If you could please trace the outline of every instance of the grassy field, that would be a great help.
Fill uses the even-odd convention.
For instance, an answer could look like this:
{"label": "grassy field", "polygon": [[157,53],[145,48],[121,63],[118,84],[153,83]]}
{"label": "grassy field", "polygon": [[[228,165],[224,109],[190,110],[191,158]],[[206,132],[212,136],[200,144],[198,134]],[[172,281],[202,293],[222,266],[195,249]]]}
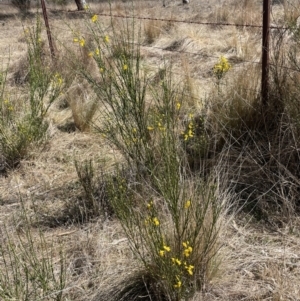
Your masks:
{"label": "grassy field", "polygon": [[300,222],[299,218],[300,148],[300,107],[298,101],[300,81],[299,43],[300,39],[298,19],[300,12],[299,1],[273,1],[271,23],[286,30],[271,29],[270,95],[268,105],[262,106],[260,97],[261,59],[261,28],[251,27],[194,24],[200,22],[260,25],[262,21],[262,1],[200,1],[184,5],[180,2],[141,1],[129,2],[91,3],[85,12],[77,12],[75,2],[67,5],[47,3],[50,27],[55,45],[56,58],[51,60],[41,9],[33,8],[24,16],[13,6],[0,4],[0,260],[0,300],[53,300],[132,301],[136,300],[169,301],[300,300]]}

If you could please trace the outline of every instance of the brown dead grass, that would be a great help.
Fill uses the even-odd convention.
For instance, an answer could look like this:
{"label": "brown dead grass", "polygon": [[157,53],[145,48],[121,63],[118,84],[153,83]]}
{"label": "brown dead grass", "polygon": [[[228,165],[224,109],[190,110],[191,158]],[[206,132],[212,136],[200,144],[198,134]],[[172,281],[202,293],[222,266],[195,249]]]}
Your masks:
{"label": "brown dead grass", "polygon": [[[75,111],[80,112],[86,103],[86,94],[71,91],[77,83],[72,81],[68,101],[69,105],[62,109],[52,108],[49,113],[50,127],[48,144],[42,149],[32,150],[30,158],[22,162],[18,169],[10,171],[6,177],[0,177],[0,228],[6,223],[14,236],[16,226],[12,221],[12,215],[18,214],[20,207],[20,197],[25,201],[29,214],[34,215],[31,201],[35,200],[36,209],[45,218],[64,208],[66,201],[76,197],[80,191],[73,159],[91,159],[107,171],[112,170],[115,163],[121,160],[119,153],[113,149],[100,137],[90,132],[80,132],[81,117]],[[284,228],[276,231],[267,229],[265,225],[253,223],[246,217],[233,219],[221,238],[224,244],[221,254],[221,269],[202,294],[194,297],[194,301],[233,300],[299,300],[300,258],[300,242],[299,221],[296,219]],[[156,71],[166,63],[173,61],[175,78],[188,81],[192,100],[188,101],[188,105],[199,111],[203,108],[203,99],[215,85],[212,76],[212,68],[221,54],[232,59],[233,69],[238,66],[241,59],[259,61],[260,41],[255,31],[246,29],[241,30],[228,27],[210,27],[192,24],[177,23],[167,27],[160,22],[148,22],[144,23],[146,36],[152,47],[141,47],[146,64]],[[41,223],[46,239],[54,239],[55,246],[60,240],[63,245],[67,260],[67,285],[66,295],[69,300],[90,300],[114,283],[131,275],[138,265],[129,248],[127,240],[118,221],[99,219],[94,222],[83,225],[62,226],[51,229]],[[257,1],[244,1],[233,10],[234,3],[218,6],[211,2],[192,3],[188,6],[182,6],[180,2],[168,2],[164,9],[161,3],[151,1],[135,2],[139,16],[172,19],[231,22],[256,24],[261,19]],[[0,63],[5,66],[9,60],[12,65],[25,55],[26,51],[22,25],[27,26],[34,23],[34,18],[21,21],[15,9],[0,4],[0,25],[4,30],[0,30]],[[80,29],[84,23],[83,14],[68,10],[75,10],[75,4],[63,8],[58,12],[50,10],[49,17],[55,38],[72,46],[72,34],[66,24],[75,29]],[[112,12],[119,15],[130,9],[131,3],[113,2]],[[57,126],[73,121],[78,129],[74,131],[60,131]],[[109,8],[108,4],[90,4],[94,11],[107,13]],[[288,7],[283,12],[278,4],[276,16],[286,18]],[[58,51],[64,51],[61,45],[57,43]],[[180,56],[180,52],[188,52],[184,57]],[[109,22],[103,17],[104,22]]]}

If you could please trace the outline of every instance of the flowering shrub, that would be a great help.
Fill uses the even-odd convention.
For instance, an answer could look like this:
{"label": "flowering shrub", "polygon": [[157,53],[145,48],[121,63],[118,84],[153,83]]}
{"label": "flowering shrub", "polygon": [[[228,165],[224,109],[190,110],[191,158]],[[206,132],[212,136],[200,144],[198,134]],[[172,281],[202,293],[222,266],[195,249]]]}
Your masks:
{"label": "flowering shrub", "polygon": [[29,64],[29,79],[25,86],[27,93],[23,99],[18,99],[7,94],[5,89],[6,77],[6,72],[2,72],[2,78],[0,88],[0,152],[4,155],[7,167],[14,167],[26,156],[30,145],[38,143],[44,136],[48,127],[45,117],[50,106],[59,96],[64,86],[64,81],[61,75],[55,70],[51,70],[50,66],[43,58],[43,42],[41,39],[41,25],[38,17],[35,28],[29,29],[25,29],[24,32],[28,47],[27,56]]}
{"label": "flowering shrub", "polygon": [[213,70],[214,73],[217,79],[220,80],[224,77],[227,72],[231,69],[231,65],[228,61],[224,56],[221,56],[218,63],[214,65]]}
{"label": "flowering shrub", "polygon": [[[184,97],[184,86],[173,82],[170,70],[166,69],[166,75],[156,84],[151,84],[150,78],[141,61],[139,43],[134,43],[134,21],[132,27],[127,24],[122,32],[105,32],[95,18],[92,16],[87,24],[94,39],[86,45],[88,57],[96,63],[99,72],[96,78],[83,67],[79,70],[82,75],[91,85],[102,105],[101,116],[101,124],[97,129],[105,139],[121,152],[126,163],[126,168],[134,178],[133,182],[121,171],[117,171],[107,185],[108,195],[114,211],[121,223],[134,253],[140,260],[147,274],[156,282],[154,286],[171,300],[178,301],[191,295],[197,290],[202,288],[210,272],[211,263],[217,249],[218,218],[221,212],[222,204],[216,200],[214,187],[207,183],[194,182],[185,170],[186,164],[182,140],[187,141],[194,137],[195,127],[193,115],[189,114],[188,125],[182,133],[182,101]],[[115,300],[124,300],[118,295]],[[79,35],[76,42],[80,43]]]}

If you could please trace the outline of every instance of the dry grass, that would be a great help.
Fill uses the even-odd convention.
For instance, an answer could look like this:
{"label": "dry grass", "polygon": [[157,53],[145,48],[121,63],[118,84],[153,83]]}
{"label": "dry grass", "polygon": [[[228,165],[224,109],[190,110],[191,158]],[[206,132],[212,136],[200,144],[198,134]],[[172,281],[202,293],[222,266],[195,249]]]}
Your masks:
{"label": "dry grass", "polygon": [[[69,75],[68,64],[63,65],[66,50],[60,42],[65,42],[73,51],[78,51],[69,28],[80,30],[84,23],[84,14],[66,11],[75,9],[75,4],[70,4],[61,10],[58,5],[48,14],[61,58],[58,70],[70,79],[68,90],[48,112],[49,127],[47,144],[42,148],[32,148],[27,159],[22,161],[17,169],[8,171],[5,176],[0,174],[0,230],[6,225],[13,240],[17,240],[17,231],[22,231],[21,209],[20,198],[24,203],[27,214],[34,219],[31,226],[33,236],[38,237],[41,228],[47,242],[52,243],[54,249],[62,245],[66,255],[67,281],[64,300],[98,300],[124,279],[135,276],[140,267],[130,248],[124,232],[116,219],[98,217],[81,224],[71,216],[62,216],[69,204],[75,204],[83,193],[73,161],[93,160],[96,170],[113,171],[116,164],[122,160],[119,152],[107,144],[103,137],[94,133],[90,122],[97,123],[100,108],[86,84]],[[260,38],[257,30],[222,27],[204,27],[200,25],[152,21],[142,22],[142,40],[147,42],[141,49],[144,64],[156,75],[165,64],[173,64],[173,77],[187,83],[187,96],[182,107],[197,114],[208,108],[213,126],[219,127],[217,141],[226,137],[230,128],[236,126],[236,119],[244,115],[243,122],[239,129],[251,128],[255,120],[254,104],[247,102],[256,98],[259,82],[257,69],[240,64],[244,59],[258,62],[260,58]],[[251,216],[238,212],[236,217],[230,212],[222,217],[229,220],[220,235],[220,240],[224,242],[220,255],[220,267],[202,292],[193,297],[192,301],[233,300],[263,301],[272,300],[299,300],[300,258],[300,221],[287,201],[286,210],[290,220],[280,220],[280,213],[276,213],[273,225],[253,220]],[[238,173],[245,169],[254,174],[259,169],[261,173],[256,182],[264,183],[271,190],[274,166],[283,172],[277,179],[276,194],[282,203],[286,197],[285,188],[292,192],[294,203],[298,202],[297,186],[299,182],[290,177],[297,160],[297,154],[286,148],[288,166],[281,166],[281,151],[294,132],[290,129],[278,136],[278,144],[257,144],[252,139],[253,149],[242,149],[248,155],[247,160],[241,157],[240,149],[233,147],[235,136],[226,146],[232,150],[227,157],[223,149],[224,168]],[[245,1],[238,4],[234,1],[216,6],[214,2],[193,2],[187,7],[178,2],[166,2],[166,7],[152,1],[134,2],[138,15],[161,18],[244,24],[261,24],[261,4],[257,1]],[[9,80],[9,91],[14,91],[18,84],[18,93],[22,93],[26,75],[26,46],[22,26],[29,26],[35,22],[33,14],[25,20],[21,20],[16,8],[0,5],[0,61],[0,65],[5,66],[10,62]],[[220,55],[227,56],[233,67],[225,79],[227,91],[218,95],[212,69]],[[299,15],[299,11],[288,1],[289,5],[274,5],[274,22],[285,24],[294,22]],[[268,168],[259,164],[257,155],[266,152],[268,145],[273,146],[276,164]],[[111,7],[114,14],[125,15],[133,4],[114,1]],[[92,10],[107,13],[109,8],[107,3],[91,3]],[[241,195],[247,188],[236,189],[237,195],[225,196],[233,199],[242,199]],[[86,54],[78,53],[77,59],[87,59]],[[54,253],[53,262],[59,262],[59,253]],[[251,196],[253,187],[250,183],[247,192]],[[264,190],[259,197],[269,197]],[[109,24],[109,19],[103,16],[103,22]],[[296,137],[293,148],[298,148]],[[4,267],[0,256],[0,269]],[[44,30],[42,39],[47,42]],[[285,186],[287,181],[294,187]],[[0,236],[0,244],[5,242]],[[242,177],[237,180],[248,180]]]}

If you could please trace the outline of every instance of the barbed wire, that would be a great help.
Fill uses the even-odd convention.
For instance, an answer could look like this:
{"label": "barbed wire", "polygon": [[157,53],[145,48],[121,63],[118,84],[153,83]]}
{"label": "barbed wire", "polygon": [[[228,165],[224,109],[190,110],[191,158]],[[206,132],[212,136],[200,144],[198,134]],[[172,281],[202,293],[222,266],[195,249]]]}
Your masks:
{"label": "barbed wire", "polygon": [[[208,22],[204,22],[187,20],[169,19],[161,18],[145,17],[133,15],[129,16],[130,15],[121,15],[102,13],[94,13],[94,15],[105,17],[117,18],[130,19],[144,20],[153,21],[169,22],[176,23],[193,24],[209,26],[223,26],[240,27],[263,28],[263,26],[262,25],[250,24],[240,24],[232,23]],[[271,29],[283,30],[287,30],[290,28],[288,27],[272,26],[268,27]],[[78,11],[73,11],[61,10],[65,13],[75,13],[79,12],[81,14],[83,13]],[[7,5],[12,6],[11,4],[0,3],[0,5]],[[89,14],[92,12],[87,12],[85,13]]]}
{"label": "barbed wire", "polygon": [[[155,49],[167,52],[185,54],[197,56],[200,56],[204,58],[208,58],[219,59],[220,57],[221,56],[214,55],[210,55],[206,53],[188,51],[175,49],[170,49],[170,46],[163,47],[152,45],[145,45],[144,43],[130,42],[128,43],[130,43],[137,46],[145,48]],[[250,64],[257,64],[261,65],[261,62],[257,61],[243,60],[241,62],[240,60],[236,66],[247,63]],[[55,26],[52,25],[51,27],[58,30],[63,31],[69,31],[65,28],[60,27],[53,25]],[[84,35],[94,36],[93,35],[93,33],[89,33],[85,32]],[[71,34],[73,30],[69,28]]]}
{"label": "barbed wire", "polygon": [[[225,23],[205,22],[191,21],[171,19],[153,18],[149,17],[131,16],[108,14],[101,13],[95,14],[88,12],[89,15],[94,15],[107,17],[114,18],[135,19],[146,20],[161,21],[178,23],[182,23],[204,25],[211,25],[230,26],[253,27],[258,28],[262,28],[262,25],[241,24]],[[138,43],[130,42],[140,47],[146,48],[157,49],[163,51],[174,53],[186,54],[190,55],[201,56],[205,58],[211,58],[218,59],[220,56],[210,55],[206,53],[188,51],[176,49],[170,49],[170,46],[166,47],[161,47],[153,45],[146,45],[142,43]],[[259,61],[242,60],[237,64],[233,66],[234,68],[241,67],[241,64],[257,64],[261,65],[261,62]],[[279,66],[279,68],[282,68],[297,72],[300,72],[298,69],[291,68],[286,66]],[[285,27],[270,26],[270,29],[284,29],[282,30],[289,29]],[[60,27],[51,25],[51,27],[59,30],[67,31],[67,29]],[[278,65],[271,63],[268,65],[278,67]],[[12,5],[4,3],[0,3],[0,5]],[[91,33],[84,33],[90,35],[94,35]],[[72,32],[72,28],[69,28],[70,32]],[[76,13],[78,11],[71,11]],[[69,11],[63,11],[66,12],[71,12]]]}

